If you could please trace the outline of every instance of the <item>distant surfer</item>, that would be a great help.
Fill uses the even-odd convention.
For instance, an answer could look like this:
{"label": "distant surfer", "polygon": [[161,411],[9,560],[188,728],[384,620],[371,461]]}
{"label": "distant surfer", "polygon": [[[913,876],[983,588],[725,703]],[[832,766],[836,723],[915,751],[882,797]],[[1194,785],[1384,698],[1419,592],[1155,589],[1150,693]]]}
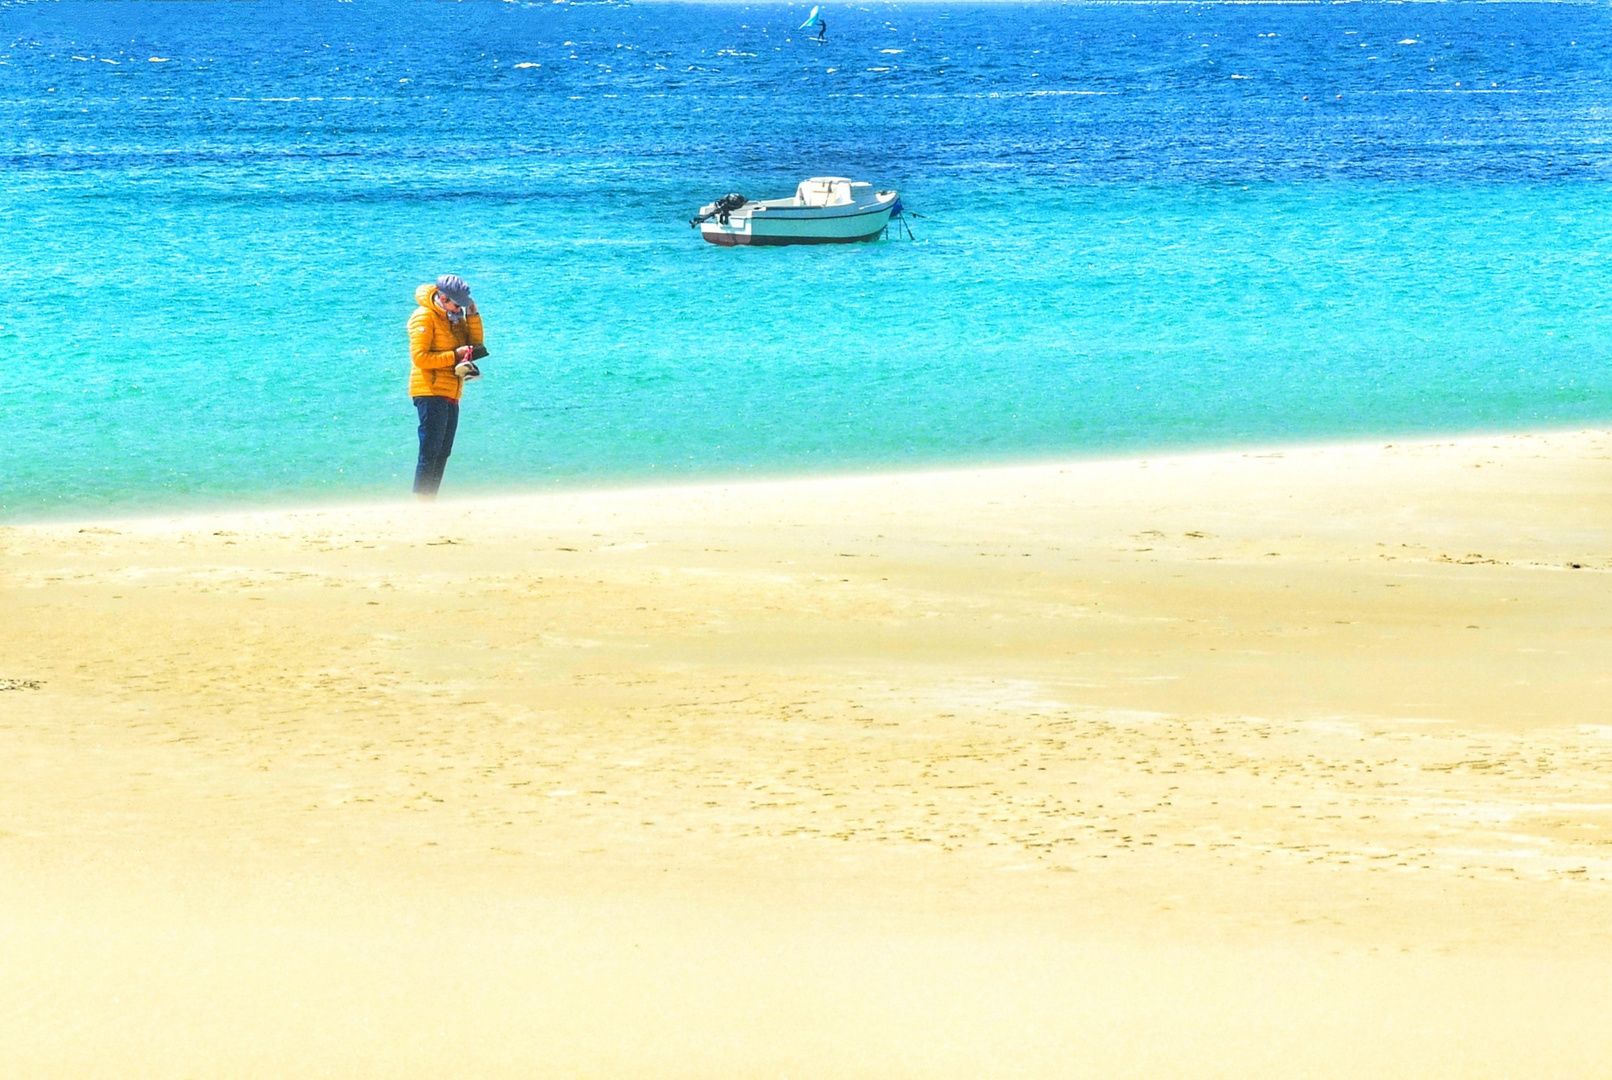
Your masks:
{"label": "distant surfer", "polygon": [[797,30],[806,30],[815,23],[818,27],[817,41],[821,44],[825,42],[826,34],[826,20],[820,16],[820,7],[814,6],[809,13],[806,19]]}
{"label": "distant surfer", "polygon": [[453,445],[464,383],[480,377],[475,360],[485,355],[482,319],[465,280],[455,274],[444,274],[433,283],[421,284],[414,293],[418,306],[407,323],[412,364],[410,392],[418,414],[419,451],[413,489],[420,501],[434,501]]}

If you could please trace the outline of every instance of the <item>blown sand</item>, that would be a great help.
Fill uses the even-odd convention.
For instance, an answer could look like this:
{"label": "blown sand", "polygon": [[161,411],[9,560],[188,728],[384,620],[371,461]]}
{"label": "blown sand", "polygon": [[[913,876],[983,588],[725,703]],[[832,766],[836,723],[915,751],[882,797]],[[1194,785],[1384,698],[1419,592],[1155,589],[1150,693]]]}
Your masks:
{"label": "blown sand", "polygon": [[1123,1076],[1612,1076],[1612,433],[1582,432],[898,475],[0,528],[0,1073],[10,1076],[1118,1077]]}

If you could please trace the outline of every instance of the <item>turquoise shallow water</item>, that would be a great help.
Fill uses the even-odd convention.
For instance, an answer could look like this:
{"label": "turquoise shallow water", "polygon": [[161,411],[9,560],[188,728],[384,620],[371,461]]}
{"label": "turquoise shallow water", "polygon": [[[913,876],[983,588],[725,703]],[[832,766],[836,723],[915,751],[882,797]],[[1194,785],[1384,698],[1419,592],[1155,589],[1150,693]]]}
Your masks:
{"label": "turquoise shallow water", "polygon": [[[0,274],[23,287],[0,317],[0,519],[407,493],[414,453],[404,328],[416,284],[449,269],[468,277],[485,310],[492,356],[470,389],[445,492],[1069,456],[1381,435],[1568,426],[1612,420],[1609,338],[1608,33],[1602,11],[1550,4],[1258,8],[1191,5],[829,8],[830,45],[797,40],[800,7],[277,4],[0,6],[10,43],[0,53]],[[721,249],[698,242],[685,217],[728,189],[768,198],[824,171],[901,187],[917,238],[849,248]]]}

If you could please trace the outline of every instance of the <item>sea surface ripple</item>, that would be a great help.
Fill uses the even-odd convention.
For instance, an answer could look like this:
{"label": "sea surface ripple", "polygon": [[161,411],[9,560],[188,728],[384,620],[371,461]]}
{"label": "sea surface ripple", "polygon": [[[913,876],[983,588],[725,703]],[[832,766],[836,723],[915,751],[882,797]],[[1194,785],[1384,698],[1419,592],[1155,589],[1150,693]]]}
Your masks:
{"label": "sea surface ripple", "polygon": [[[1612,419],[1608,238],[1612,217],[1612,29],[1601,6],[1552,3],[826,5],[827,42],[797,30],[809,5],[545,4],[274,0],[246,5],[0,3],[0,347],[0,519],[405,494],[415,456],[404,331],[415,285],[450,270],[469,278],[486,314],[491,355],[468,397],[445,492],[776,474],[1599,423]],[[685,223],[697,206],[729,191],[774,198],[813,174],[846,175],[901,189],[915,236],[846,248],[717,249]]]}

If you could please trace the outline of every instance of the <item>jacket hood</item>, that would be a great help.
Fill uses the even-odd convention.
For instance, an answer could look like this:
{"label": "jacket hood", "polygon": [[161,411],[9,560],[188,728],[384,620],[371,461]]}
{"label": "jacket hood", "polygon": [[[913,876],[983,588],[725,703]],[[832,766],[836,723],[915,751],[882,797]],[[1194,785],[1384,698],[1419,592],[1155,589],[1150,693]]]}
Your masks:
{"label": "jacket hood", "polygon": [[433,302],[433,295],[437,289],[434,283],[427,283],[416,287],[415,298],[418,305],[429,310],[435,310]]}

